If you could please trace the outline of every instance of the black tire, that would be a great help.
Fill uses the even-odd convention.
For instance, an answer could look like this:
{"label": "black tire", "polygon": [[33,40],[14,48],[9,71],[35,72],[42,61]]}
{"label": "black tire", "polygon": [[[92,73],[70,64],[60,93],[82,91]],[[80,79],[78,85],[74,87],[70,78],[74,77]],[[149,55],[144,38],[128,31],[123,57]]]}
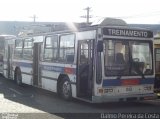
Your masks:
{"label": "black tire", "polygon": [[17,85],[21,86],[22,84],[22,77],[20,69],[18,69],[15,71],[15,75],[14,79],[17,84]]}
{"label": "black tire", "polygon": [[71,100],[72,96],[71,85],[69,80],[67,79],[69,78],[65,78],[61,81],[60,86],[60,94],[63,99],[67,100]]}

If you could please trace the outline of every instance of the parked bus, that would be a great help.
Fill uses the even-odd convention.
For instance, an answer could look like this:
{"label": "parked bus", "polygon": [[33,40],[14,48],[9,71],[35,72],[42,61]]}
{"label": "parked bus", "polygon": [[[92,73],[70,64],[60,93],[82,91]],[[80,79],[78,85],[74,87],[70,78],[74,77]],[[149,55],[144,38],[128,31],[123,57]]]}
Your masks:
{"label": "parked bus", "polygon": [[125,21],[118,19],[105,18],[97,23],[85,28],[66,31],[62,31],[42,34],[18,37],[15,42],[13,57],[10,57],[12,62],[12,73],[7,77],[12,77],[12,79],[16,81],[18,85],[27,84],[51,91],[56,92],[65,99],[68,100],[73,97],[88,102],[97,103],[115,101],[143,100],[156,98],[154,92],[154,74],[153,51],[153,33],[149,30],[129,27]]}
{"label": "parked bus", "polygon": [[0,35],[0,74],[2,74],[6,76],[7,78],[11,78],[13,77],[12,74],[13,69],[11,68],[13,68],[12,64],[13,56],[14,43],[15,43],[16,36],[12,35]]}
{"label": "parked bus", "polygon": [[154,47],[155,61],[155,87],[154,85],[155,89],[155,91],[158,95],[160,92],[160,36],[156,35],[158,36],[155,36],[154,41]]}

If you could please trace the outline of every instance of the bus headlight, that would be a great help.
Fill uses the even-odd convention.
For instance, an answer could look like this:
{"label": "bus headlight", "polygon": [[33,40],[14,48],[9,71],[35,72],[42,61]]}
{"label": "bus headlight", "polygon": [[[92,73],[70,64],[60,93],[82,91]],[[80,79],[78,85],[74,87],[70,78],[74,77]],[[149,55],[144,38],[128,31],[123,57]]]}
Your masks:
{"label": "bus headlight", "polygon": [[98,93],[103,94],[104,92],[103,88],[99,88],[98,91]]}

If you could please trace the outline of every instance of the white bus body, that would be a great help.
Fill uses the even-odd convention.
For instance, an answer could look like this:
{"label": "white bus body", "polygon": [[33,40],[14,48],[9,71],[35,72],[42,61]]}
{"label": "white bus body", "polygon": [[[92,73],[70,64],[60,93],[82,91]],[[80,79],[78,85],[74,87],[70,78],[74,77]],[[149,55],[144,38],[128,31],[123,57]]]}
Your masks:
{"label": "white bus body", "polygon": [[20,37],[16,39],[14,49],[13,60],[11,56],[12,66],[12,72],[11,76],[4,75],[13,79],[20,85],[23,83],[31,85],[51,91],[56,92],[64,98],[69,99],[72,97],[89,102],[96,103],[115,101],[142,100],[155,98],[154,89],[154,74],[153,51],[153,33],[148,30],[128,27],[126,23],[122,20],[116,19],[104,19],[101,24],[82,29],[75,31],[70,31],[47,33],[24,37]]}

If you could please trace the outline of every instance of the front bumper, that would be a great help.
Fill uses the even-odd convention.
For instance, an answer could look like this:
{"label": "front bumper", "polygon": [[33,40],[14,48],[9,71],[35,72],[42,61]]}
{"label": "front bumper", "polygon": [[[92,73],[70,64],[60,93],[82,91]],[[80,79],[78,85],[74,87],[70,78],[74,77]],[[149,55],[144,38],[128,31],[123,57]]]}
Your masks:
{"label": "front bumper", "polygon": [[152,100],[157,99],[157,95],[153,93],[149,94],[143,94],[139,95],[141,94],[134,95],[136,94],[132,95],[127,95],[113,96],[92,96],[92,102],[95,103],[111,102],[115,102],[126,101],[137,101],[148,100]]}

